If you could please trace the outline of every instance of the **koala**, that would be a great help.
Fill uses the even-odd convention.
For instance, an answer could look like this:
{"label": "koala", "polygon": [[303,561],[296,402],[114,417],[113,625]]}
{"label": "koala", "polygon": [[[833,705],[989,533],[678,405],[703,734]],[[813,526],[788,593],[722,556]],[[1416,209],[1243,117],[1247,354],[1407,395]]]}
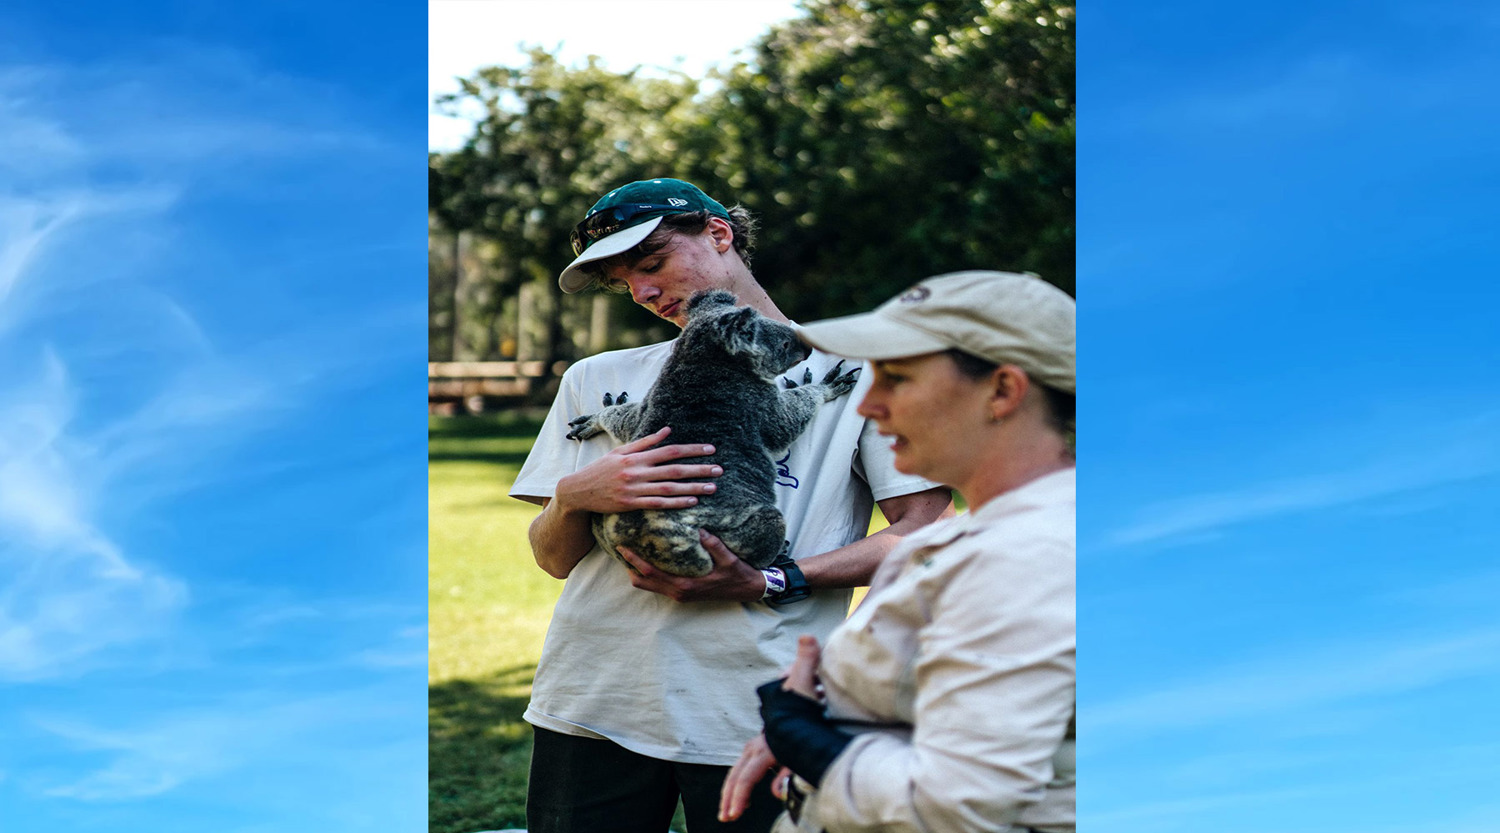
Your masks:
{"label": "koala", "polygon": [[714,493],[700,496],[697,505],[683,509],[641,510],[593,516],[593,533],[603,549],[619,559],[618,546],[626,546],[656,568],[679,576],[703,576],[712,570],[712,559],[699,540],[700,527],[719,537],[731,552],[758,569],[770,565],[784,549],[786,522],[775,506],[776,459],[804,431],[821,405],[852,391],[860,369],[843,372],[840,361],[816,384],[807,370],[800,386],[787,379],[778,387],[777,377],[809,356],[790,326],[768,319],[749,307],[737,307],[735,295],[719,289],[696,292],[687,302],[687,321],[660,375],[641,402],[628,401],[627,393],[603,396],[604,410],[572,419],[567,437],[581,441],[605,432],[622,444],[671,426],[670,443],[703,443],[715,446],[715,453],[692,461],[719,464],[723,470]]}

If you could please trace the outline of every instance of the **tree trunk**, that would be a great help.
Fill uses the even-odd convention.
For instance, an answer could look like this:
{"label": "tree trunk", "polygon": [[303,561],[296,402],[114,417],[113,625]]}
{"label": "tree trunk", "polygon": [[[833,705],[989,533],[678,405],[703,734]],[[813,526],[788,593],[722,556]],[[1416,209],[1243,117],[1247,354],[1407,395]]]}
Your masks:
{"label": "tree trunk", "polygon": [[453,230],[453,277],[449,327],[450,331],[449,344],[449,361],[459,361],[459,344],[460,330],[459,323],[460,289],[462,273],[461,246],[462,230]]}
{"label": "tree trunk", "polygon": [[610,298],[607,294],[600,292],[595,292],[592,302],[588,348],[588,354],[593,355],[602,352],[606,349],[609,343],[610,315]]}

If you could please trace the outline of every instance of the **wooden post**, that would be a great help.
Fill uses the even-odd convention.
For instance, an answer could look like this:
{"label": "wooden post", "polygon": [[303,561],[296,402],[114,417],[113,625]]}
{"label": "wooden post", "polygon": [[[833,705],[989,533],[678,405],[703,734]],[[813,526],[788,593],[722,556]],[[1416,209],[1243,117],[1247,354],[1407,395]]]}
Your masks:
{"label": "wooden post", "polygon": [[517,363],[537,359],[534,333],[535,309],[535,288],[531,281],[521,283],[519,288],[517,306],[517,338],[516,357]]}
{"label": "wooden post", "polygon": [[611,300],[609,294],[602,292],[595,292],[592,301],[588,349],[590,355],[598,354],[606,349],[609,343],[610,315]]}
{"label": "wooden post", "polygon": [[459,346],[460,328],[459,324],[460,288],[462,273],[461,247],[462,237],[462,230],[453,230],[453,276],[450,319],[449,323],[450,331],[450,342],[449,361],[455,361],[459,360]]}

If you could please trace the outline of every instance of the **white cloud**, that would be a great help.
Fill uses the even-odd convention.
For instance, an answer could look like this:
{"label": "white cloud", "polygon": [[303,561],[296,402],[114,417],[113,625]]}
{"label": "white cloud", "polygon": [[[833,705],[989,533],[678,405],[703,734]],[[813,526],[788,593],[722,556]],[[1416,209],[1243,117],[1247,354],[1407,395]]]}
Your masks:
{"label": "white cloud", "polygon": [[[104,660],[121,661],[120,648],[165,635],[186,608],[189,588],[166,567],[170,553],[131,551],[124,525],[160,523],[163,498],[219,474],[214,464],[221,452],[292,416],[316,394],[358,378],[360,354],[388,348],[387,332],[423,319],[376,312],[364,323],[341,315],[339,327],[266,335],[256,344],[228,344],[183,301],[154,286],[155,253],[176,222],[173,211],[204,177],[241,177],[247,163],[270,159],[320,159],[333,152],[379,149],[381,144],[349,126],[337,91],[265,71],[240,53],[165,43],[148,58],[80,65],[0,66],[0,313],[0,353],[9,371],[0,381],[0,680],[37,680],[78,673]],[[92,790],[165,789],[160,781],[125,786],[105,772]]]}
{"label": "white cloud", "polygon": [[[1344,457],[1359,460],[1343,470],[1300,474],[1254,485],[1149,503],[1135,514],[1136,519],[1107,532],[1103,541],[1107,548],[1173,542],[1192,536],[1211,535],[1231,526],[1282,516],[1347,505],[1490,476],[1500,472],[1500,415],[1487,411],[1472,419],[1427,426],[1423,431],[1410,426],[1382,436],[1402,436],[1401,444],[1379,441],[1379,457],[1353,445]],[[1276,449],[1260,449],[1261,456],[1275,459]],[[1302,464],[1295,457],[1288,466]]]}
{"label": "white cloud", "polygon": [[68,432],[72,398],[61,361],[48,353],[37,385],[0,391],[0,501],[0,564],[6,565],[10,580],[0,583],[0,678],[34,679],[62,672],[83,656],[155,630],[185,601],[185,588],[174,579],[130,562],[115,543],[92,522],[90,502],[94,499],[87,474],[78,470]]}
{"label": "white cloud", "polygon": [[193,782],[251,768],[276,770],[310,761],[328,761],[382,746],[389,729],[381,729],[396,711],[389,690],[378,688],[350,688],[307,697],[281,692],[238,694],[219,704],[126,719],[111,727],[56,714],[32,715],[32,725],[62,742],[84,760],[94,760],[81,774],[65,775],[54,771],[27,779],[29,788],[44,796],[88,802],[115,802],[151,798]]}
{"label": "white cloud", "polygon": [[1273,715],[1361,698],[1404,693],[1471,676],[1489,676],[1500,672],[1500,629],[1487,629],[1400,642],[1328,644],[1287,657],[1221,669],[1213,676],[1194,681],[1162,685],[1155,691],[1111,702],[1087,705],[1088,730],[1093,733],[1150,733],[1191,729],[1211,724],[1223,724],[1263,715]]}

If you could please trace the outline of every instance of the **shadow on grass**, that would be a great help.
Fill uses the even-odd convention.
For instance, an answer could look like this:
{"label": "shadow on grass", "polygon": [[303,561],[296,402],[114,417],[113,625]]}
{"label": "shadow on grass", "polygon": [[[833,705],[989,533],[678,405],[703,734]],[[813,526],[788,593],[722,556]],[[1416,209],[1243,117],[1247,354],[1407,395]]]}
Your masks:
{"label": "shadow on grass", "polygon": [[[531,727],[522,720],[536,666],[521,664],[481,680],[455,680],[429,687],[429,833],[471,833],[525,827],[525,801],[532,741]],[[686,829],[680,802],[670,827],[671,833],[680,833]]]}
{"label": "shadow on grass", "polygon": [[517,451],[502,451],[488,452],[473,450],[440,452],[436,451],[429,451],[429,462],[479,462],[510,466],[518,469],[524,462],[529,452],[528,449]]}
{"label": "shadow on grass", "polygon": [[541,426],[541,419],[524,415],[499,414],[465,417],[432,418],[429,422],[429,462],[477,462],[519,468],[526,458]]}
{"label": "shadow on grass", "polygon": [[499,413],[491,415],[438,417],[429,417],[429,440],[440,438],[473,438],[534,436],[541,426],[543,418],[535,415],[520,413]]}
{"label": "shadow on grass", "polygon": [[536,666],[520,664],[483,679],[452,680],[429,687],[429,833],[457,833],[525,827],[525,799],[532,739],[531,727],[521,719],[529,699],[529,689]]}

